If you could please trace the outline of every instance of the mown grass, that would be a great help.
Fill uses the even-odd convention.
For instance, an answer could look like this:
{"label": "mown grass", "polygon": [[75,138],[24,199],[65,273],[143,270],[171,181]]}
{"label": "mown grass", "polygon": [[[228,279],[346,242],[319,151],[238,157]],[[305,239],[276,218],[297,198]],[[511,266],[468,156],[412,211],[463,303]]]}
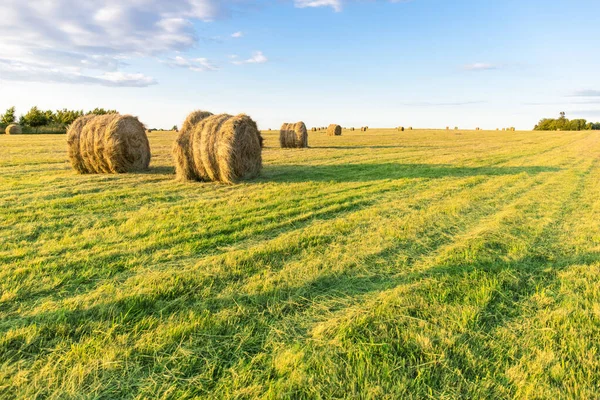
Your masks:
{"label": "mown grass", "polygon": [[325,398],[595,398],[600,391],[600,200],[599,136],[594,132],[471,132],[371,130],[367,132],[345,132],[340,138],[310,131],[310,149],[278,150],[276,133],[267,133],[262,177],[235,186],[175,182],[170,152],[173,133],[150,133],[154,157],[149,173],[113,176],[73,174],[66,160],[65,136],[0,136],[0,398]]}

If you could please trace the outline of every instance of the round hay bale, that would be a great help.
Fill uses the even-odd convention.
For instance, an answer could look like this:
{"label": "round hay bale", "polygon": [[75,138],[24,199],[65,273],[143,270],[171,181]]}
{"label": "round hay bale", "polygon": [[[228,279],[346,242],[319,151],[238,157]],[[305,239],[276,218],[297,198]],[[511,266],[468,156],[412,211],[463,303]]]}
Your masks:
{"label": "round hay bale", "polygon": [[280,144],[281,148],[308,148],[308,135],[305,123],[300,121],[296,123],[284,123],[280,130]]}
{"label": "round hay bale", "polygon": [[398,131],[402,131],[402,133],[405,129],[405,128],[401,126],[402,127],[398,127]]}
{"label": "round hay bale", "polygon": [[408,130],[413,130],[413,127],[408,127]]}
{"label": "round hay bale", "polygon": [[67,132],[68,154],[73,168],[80,173],[123,173],[144,170],[148,169],[151,157],[150,147],[144,126],[137,118],[130,115],[108,114],[104,115],[89,115],[81,117],[72,123]]}
{"label": "round hay bale", "polygon": [[191,150],[190,141],[191,133],[199,122],[208,117],[214,115],[208,111],[196,110],[189,114],[186,118],[172,148],[172,152],[174,160],[176,173],[177,178],[183,180],[191,180],[195,179],[195,174],[192,165],[193,154],[189,151]]}
{"label": "round hay bale", "polygon": [[342,129],[340,125],[332,124],[327,128],[327,135],[330,136],[338,136],[342,135]]}
{"label": "round hay bale", "polygon": [[450,127],[448,126],[447,125],[446,130],[450,130]]}
{"label": "round hay bale", "polygon": [[10,124],[6,127],[5,132],[5,134],[8,135],[22,134],[22,129],[20,125],[16,124]]}
{"label": "round hay bale", "polygon": [[355,129],[356,128],[352,127],[351,126],[350,131],[355,131]]}
{"label": "round hay bale", "polygon": [[256,124],[249,116],[242,114],[235,116],[221,114],[209,116],[201,120],[192,128],[187,145],[189,149],[181,152],[192,156],[186,160],[188,167],[185,174],[180,174],[181,178],[200,181],[214,181],[228,183],[233,183],[242,179],[256,177],[262,168],[262,149],[263,139]]}

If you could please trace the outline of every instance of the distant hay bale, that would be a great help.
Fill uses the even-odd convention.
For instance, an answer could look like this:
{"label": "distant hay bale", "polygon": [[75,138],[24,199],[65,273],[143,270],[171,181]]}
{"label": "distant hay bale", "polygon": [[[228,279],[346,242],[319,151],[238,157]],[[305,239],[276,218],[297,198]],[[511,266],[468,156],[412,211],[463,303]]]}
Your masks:
{"label": "distant hay bale", "polygon": [[413,130],[413,127],[408,127],[408,130]]}
{"label": "distant hay bale", "polygon": [[405,128],[401,126],[402,127],[398,127],[398,131],[404,131],[405,129]]}
{"label": "distant hay bale", "polygon": [[298,122],[296,123],[284,123],[280,130],[280,146],[283,148],[308,148],[308,135],[307,131],[306,126],[303,122]]}
{"label": "distant hay bale", "polygon": [[149,166],[151,158],[150,146],[144,125],[135,117],[129,115],[108,114],[104,115],[89,115],[80,117],[71,124],[67,132],[68,155],[74,169],[81,174],[91,173],[123,173],[146,170]]}
{"label": "distant hay bale", "polygon": [[446,130],[450,130],[450,127],[448,126],[447,125]]}
{"label": "distant hay bale", "polygon": [[314,127],[310,129],[312,130],[311,131],[315,132],[318,131],[318,128]]}
{"label": "distant hay bale", "polygon": [[192,163],[190,161],[193,157],[190,144],[191,133],[200,121],[213,115],[211,112],[197,110],[192,112],[187,116],[175,141],[172,150],[177,178],[184,180],[193,180],[195,176]]}
{"label": "distant hay bale", "polygon": [[477,126],[476,131],[479,131],[481,129],[478,127]]}
{"label": "distant hay bale", "polygon": [[20,125],[16,124],[10,124],[6,127],[5,132],[5,134],[8,135],[22,134],[22,129]]}
{"label": "distant hay bale", "polygon": [[332,124],[327,128],[327,135],[330,136],[338,136],[342,135],[342,129],[340,125]]}
{"label": "distant hay bale", "polygon": [[355,129],[356,128],[352,127],[351,126],[350,131],[355,131]]}
{"label": "distant hay bale", "polygon": [[460,128],[456,127],[455,126],[454,130],[458,130]]}
{"label": "distant hay bale", "polygon": [[256,124],[249,116],[242,114],[235,116],[221,114],[219,115],[209,115],[198,121],[189,131],[187,140],[181,138],[181,134],[175,144],[173,152],[179,179],[203,181],[215,181],[227,183],[234,183],[240,180],[257,176],[262,168],[262,153],[263,139]]}

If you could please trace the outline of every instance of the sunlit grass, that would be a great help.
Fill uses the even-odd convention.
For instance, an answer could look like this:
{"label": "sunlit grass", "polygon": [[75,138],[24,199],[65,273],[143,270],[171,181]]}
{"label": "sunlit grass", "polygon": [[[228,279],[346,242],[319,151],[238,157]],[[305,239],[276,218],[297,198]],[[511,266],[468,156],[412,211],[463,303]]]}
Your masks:
{"label": "sunlit grass", "polygon": [[599,137],[596,132],[404,131],[373,129],[330,138],[321,132],[309,132],[309,149],[279,149],[276,132],[267,132],[262,177],[236,185],[176,182],[170,154],[173,133],[150,133],[153,157],[149,173],[122,175],[76,175],[68,165],[64,135],[0,136],[0,397],[5,398],[452,398],[595,398],[600,390],[600,198]]}

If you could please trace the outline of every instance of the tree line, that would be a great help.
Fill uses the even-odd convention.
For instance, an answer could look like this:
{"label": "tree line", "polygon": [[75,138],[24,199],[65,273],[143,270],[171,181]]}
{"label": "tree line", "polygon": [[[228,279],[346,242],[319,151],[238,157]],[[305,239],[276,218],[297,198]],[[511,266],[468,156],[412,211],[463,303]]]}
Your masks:
{"label": "tree line", "polygon": [[534,130],[543,131],[570,131],[593,130],[600,130],[600,123],[589,122],[585,119],[577,119],[569,120],[566,116],[565,112],[561,112],[560,117],[555,119],[549,118],[542,119],[534,128]]}
{"label": "tree line", "polygon": [[51,111],[53,110],[42,110],[35,106],[30,109],[26,114],[22,115],[17,118],[15,112],[14,106],[7,109],[5,113],[0,115],[0,124],[5,125],[16,123],[20,125],[36,128],[47,126],[50,127],[59,127],[66,128],[79,117],[91,114],[100,115],[117,113],[117,110],[107,110],[103,108],[96,108],[93,110],[85,112],[82,110],[69,110],[65,108],[61,110]]}

